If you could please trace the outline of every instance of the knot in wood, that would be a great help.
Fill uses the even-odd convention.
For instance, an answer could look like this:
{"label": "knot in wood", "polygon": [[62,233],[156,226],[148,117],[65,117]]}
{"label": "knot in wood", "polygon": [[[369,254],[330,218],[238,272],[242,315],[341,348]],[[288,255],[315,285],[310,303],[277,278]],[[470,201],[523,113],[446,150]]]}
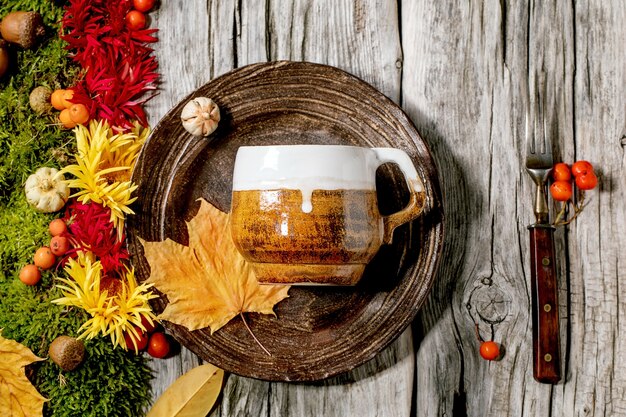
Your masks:
{"label": "knot in wood", "polygon": [[470,312],[476,312],[476,318],[481,320],[490,324],[496,324],[504,321],[509,312],[511,304],[511,298],[502,290],[498,284],[495,284],[492,278],[483,278],[479,281],[482,285],[475,286],[468,300],[467,307]]}

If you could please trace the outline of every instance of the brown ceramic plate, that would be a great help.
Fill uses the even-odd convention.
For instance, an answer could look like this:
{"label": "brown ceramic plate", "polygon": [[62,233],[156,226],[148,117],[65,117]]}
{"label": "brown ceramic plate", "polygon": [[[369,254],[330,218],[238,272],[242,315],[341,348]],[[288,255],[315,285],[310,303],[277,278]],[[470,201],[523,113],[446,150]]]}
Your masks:
{"label": "brown ceramic plate", "polygon": [[[371,147],[394,147],[403,149],[411,156],[426,187],[430,209],[421,218],[396,230],[393,245],[383,246],[368,268],[356,287],[291,287],[289,298],[275,306],[276,317],[248,313],[247,320],[253,332],[273,356],[268,356],[254,341],[238,317],[211,336],[209,329],[194,331],[169,323],[164,324],[177,340],[205,360],[235,374],[267,380],[298,381],[323,379],[352,369],[370,359],[403,331],[423,304],[433,281],[441,252],[443,228],[440,190],[435,167],[426,145],[411,122],[399,107],[368,84],[336,68],[310,63],[276,62],[251,65],[228,73],[204,85],[171,110],[159,123],[145,145],[134,171],[133,180],[139,185],[135,216],[130,216],[128,223],[129,247],[139,281],[147,280],[150,270],[137,237],[157,242],[168,238],[188,244],[185,221],[193,217],[199,206],[197,199],[202,197],[224,211],[229,211],[234,157],[239,146],[283,144],[341,144]],[[222,119],[218,128],[209,139],[193,137],[180,124],[180,113],[187,100],[197,96],[210,97],[221,107]],[[408,196],[398,169],[385,166],[377,174],[380,211],[384,214],[401,209]],[[166,307],[167,298],[163,295],[152,304],[158,313]]]}

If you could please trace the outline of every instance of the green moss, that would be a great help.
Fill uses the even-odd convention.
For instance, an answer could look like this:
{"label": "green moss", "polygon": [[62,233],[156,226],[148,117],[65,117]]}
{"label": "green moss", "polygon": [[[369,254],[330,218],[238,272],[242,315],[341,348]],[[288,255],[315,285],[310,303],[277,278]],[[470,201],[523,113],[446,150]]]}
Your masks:
{"label": "green moss", "polygon": [[55,162],[52,150],[56,147],[67,147],[71,140],[71,133],[60,129],[56,124],[58,112],[54,111],[44,115],[38,115],[31,111],[29,104],[29,94],[36,86],[43,85],[55,89],[70,85],[78,72],[71,64],[64,49],[64,43],[56,35],[63,10],[48,0],[36,2],[32,1],[16,1],[4,6],[0,6],[0,17],[12,10],[37,10],[43,15],[48,34],[39,46],[30,50],[23,50],[17,47],[11,47],[14,63],[9,73],[0,82],[0,169],[0,203],[4,203],[11,199],[12,195],[32,172],[34,167],[42,165],[54,166]]}
{"label": "green moss", "polygon": [[[56,36],[63,11],[50,0],[16,0],[0,4],[0,17],[14,10],[36,10],[42,14],[49,34],[38,47],[27,51],[11,48],[16,61],[9,75],[0,80],[0,326],[3,336],[17,341],[27,346],[40,357],[46,357],[49,344],[60,334],[74,335],[86,318],[84,311],[54,305],[49,302],[60,295],[52,286],[56,271],[44,271],[41,283],[34,287],[27,287],[18,280],[18,272],[23,265],[32,262],[32,255],[38,247],[48,243],[47,224],[56,215],[37,213],[25,200],[23,184],[28,176],[41,166],[61,167],[66,163],[65,158],[73,152],[74,134],[57,127],[57,111],[38,116],[31,110],[28,101],[29,94],[35,86],[44,85],[54,89],[70,86],[78,73],[69,60],[62,41]],[[50,401],[45,404],[44,414],[51,416],[138,416],[150,401],[150,386],[151,372],[146,365],[147,359],[112,347],[110,340],[102,338],[86,341],[87,360],[78,370],[66,373],[48,359],[33,366],[32,380],[36,387]]]}

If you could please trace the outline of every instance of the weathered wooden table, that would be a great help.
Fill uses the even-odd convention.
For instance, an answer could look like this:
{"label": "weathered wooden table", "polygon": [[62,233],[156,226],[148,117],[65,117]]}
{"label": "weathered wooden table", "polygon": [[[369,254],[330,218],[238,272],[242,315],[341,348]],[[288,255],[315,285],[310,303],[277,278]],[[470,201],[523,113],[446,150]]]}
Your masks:
{"label": "weathered wooden table", "polygon": [[[152,126],[185,95],[217,76],[249,63],[276,60],[312,61],[337,66],[369,82],[405,109],[430,147],[438,166],[445,200],[446,236],[443,259],[431,296],[411,328],[373,360],[347,374],[319,383],[272,383],[229,375],[215,415],[232,416],[611,416],[626,415],[626,263],[626,171],[626,3],[622,0],[553,1],[347,0],[167,0],[151,14],[152,26],[160,29],[156,51],[162,75],[160,94],[148,104]],[[559,275],[563,380],[555,386],[536,383],[532,376],[531,300],[527,225],[532,222],[532,185],[524,169],[525,105],[537,93],[551,103],[542,112],[560,160],[587,159],[595,165],[601,181],[578,220],[556,234]],[[180,374],[197,365],[199,360],[185,349],[179,356],[155,363],[155,398]],[[507,351],[501,361],[487,362],[479,357],[475,324],[483,338],[499,341]]]}

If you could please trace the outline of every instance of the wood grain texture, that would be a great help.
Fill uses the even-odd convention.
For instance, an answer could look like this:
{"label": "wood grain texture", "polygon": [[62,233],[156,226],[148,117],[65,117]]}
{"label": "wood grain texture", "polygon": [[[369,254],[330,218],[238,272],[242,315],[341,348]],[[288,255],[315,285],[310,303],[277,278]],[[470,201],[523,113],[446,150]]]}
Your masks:
{"label": "wood grain texture", "polygon": [[[237,66],[265,60],[302,59],[336,65],[368,81],[407,110],[433,152],[442,175],[447,229],[443,265],[427,306],[415,324],[415,343],[408,330],[394,345],[354,372],[317,384],[281,384],[229,376],[216,416],[349,416],[626,416],[626,319],[626,264],[623,260],[626,235],[626,105],[626,4],[621,0],[558,1],[554,2],[491,0],[465,2],[413,0],[393,1],[220,0],[190,1],[163,1],[151,17],[161,31],[156,50],[163,78],[161,94],[148,105],[153,125],[180,99],[210,79]],[[538,71],[547,74],[548,95],[557,103],[545,114],[552,123],[556,155],[567,162],[585,158],[596,165],[601,189],[589,193],[588,205],[578,221],[555,234],[559,276],[563,381],[552,388],[535,382],[532,377],[529,256],[526,226],[532,222],[532,184],[523,171],[525,93],[536,90]],[[478,357],[475,321],[482,336],[502,343],[507,352],[500,362],[486,362]],[[180,357],[156,362],[155,397],[188,361]]]}
{"label": "wood grain texture", "polygon": [[623,357],[626,350],[626,322],[622,319],[626,313],[626,264],[624,260],[624,249],[626,242],[626,155],[624,151],[626,144],[626,51],[625,2],[595,2],[576,4],[573,13],[576,24],[575,37],[573,87],[574,91],[572,136],[565,141],[568,159],[586,159],[595,164],[600,181],[599,190],[592,194],[582,218],[571,227],[566,239],[569,256],[570,324],[569,366],[566,385],[561,396],[556,397],[558,410],[567,415],[601,416],[605,415],[626,416],[626,362]]}
{"label": "wood grain texture", "polygon": [[[579,158],[589,159],[623,185],[623,151],[618,144],[624,133],[624,52],[615,45],[622,45],[625,31],[619,21],[624,15],[624,2],[586,2],[584,7],[567,2],[431,2],[415,0],[402,2],[404,61],[403,104],[432,148],[443,174],[444,198],[449,227],[445,265],[421,321],[425,336],[417,350],[417,415],[444,415],[493,416],[512,415],[535,416],[624,415],[623,398],[624,386],[616,347],[625,342],[619,337],[620,289],[618,254],[624,222],[616,213],[623,213],[624,195],[615,181],[611,192],[602,186],[590,195],[597,207],[588,206],[576,224],[556,234],[559,265],[559,290],[564,379],[555,387],[538,384],[532,379],[531,350],[529,259],[526,225],[532,222],[532,185],[524,170],[524,106],[528,97],[541,96],[551,104],[543,113],[556,146],[557,156],[570,163]],[[502,343],[507,352],[500,362],[487,363],[477,358],[476,322],[482,337]],[[596,295],[596,309],[590,306],[589,290]],[[540,78],[545,77],[545,88],[541,88]],[[600,214],[611,218],[600,222]],[[445,367],[447,378],[439,377]],[[613,267],[603,269],[604,261]]]}

